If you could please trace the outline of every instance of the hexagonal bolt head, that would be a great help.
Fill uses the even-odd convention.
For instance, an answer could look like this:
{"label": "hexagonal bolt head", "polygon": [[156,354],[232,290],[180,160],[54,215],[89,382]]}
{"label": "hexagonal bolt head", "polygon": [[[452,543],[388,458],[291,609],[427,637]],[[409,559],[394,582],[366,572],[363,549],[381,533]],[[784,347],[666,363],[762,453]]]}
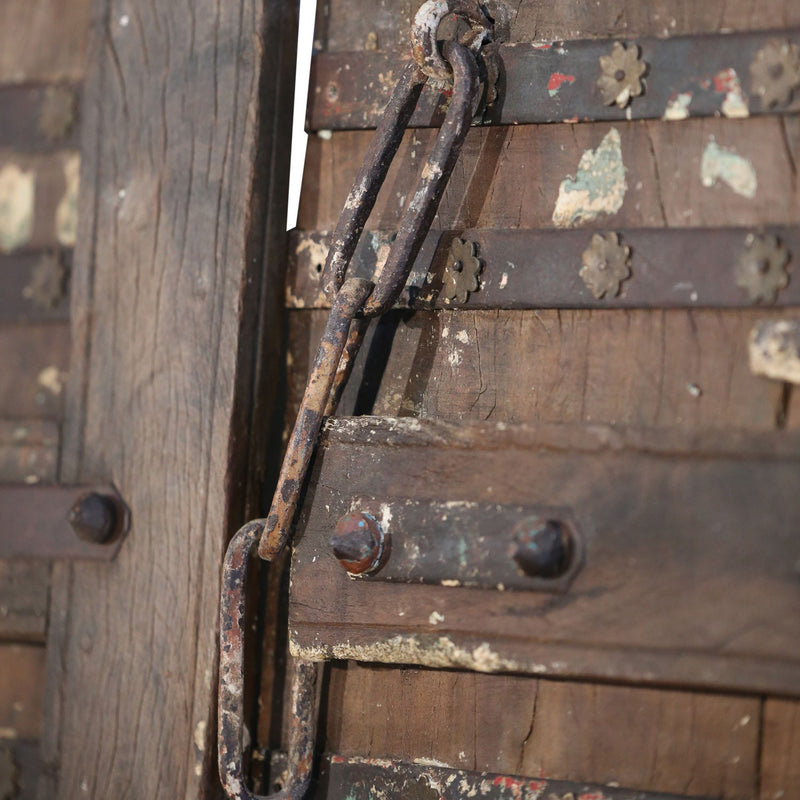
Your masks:
{"label": "hexagonal bolt head", "polygon": [[537,578],[557,578],[566,573],[570,566],[574,549],[570,534],[563,524],[556,520],[547,520],[536,517],[531,517],[522,521],[515,527],[513,535],[512,556],[519,570],[527,576]]}
{"label": "hexagonal bolt head", "polygon": [[345,570],[352,575],[366,575],[376,572],[382,565],[387,551],[385,535],[379,523],[371,514],[356,512],[343,516],[338,522],[330,542],[333,553]]}
{"label": "hexagonal bolt head", "polygon": [[96,492],[90,492],[80,497],[71,508],[69,515],[69,522],[75,533],[82,540],[97,544],[106,544],[112,541],[119,533],[123,522],[122,516],[115,500],[109,496]]}

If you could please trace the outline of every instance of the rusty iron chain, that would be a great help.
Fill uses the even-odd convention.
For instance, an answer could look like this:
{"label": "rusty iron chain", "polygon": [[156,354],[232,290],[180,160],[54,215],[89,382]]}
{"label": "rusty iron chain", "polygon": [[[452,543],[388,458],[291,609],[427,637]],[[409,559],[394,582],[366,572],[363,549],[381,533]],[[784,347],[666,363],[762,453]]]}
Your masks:
{"label": "rusty iron chain", "polygon": [[[428,0],[418,11],[412,27],[413,57],[395,88],[346,201],[332,240],[323,275],[323,285],[333,304],[287,449],[268,518],[250,521],[232,538],[224,560],[220,613],[220,657],[218,735],[220,777],[227,796],[239,800],[264,800],[247,789],[243,761],[243,668],[245,591],[248,560],[257,546],[259,557],[270,562],[280,553],[289,539],[298,501],[323,420],[334,413],[371,318],[384,313],[394,305],[405,284],[431,224],[473,118],[480,87],[477,52],[492,35],[492,21],[476,0]],[[452,95],[442,128],[403,216],[387,260],[368,281],[346,275],[360,237],[425,83],[430,79],[452,83]],[[316,724],[317,664],[298,660],[294,666],[289,742],[290,766],[283,788],[268,800],[304,798],[310,782]],[[440,22],[452,13],[467,21],[471,31],[459,41],[446,41],[440,49],[436,37]]]}

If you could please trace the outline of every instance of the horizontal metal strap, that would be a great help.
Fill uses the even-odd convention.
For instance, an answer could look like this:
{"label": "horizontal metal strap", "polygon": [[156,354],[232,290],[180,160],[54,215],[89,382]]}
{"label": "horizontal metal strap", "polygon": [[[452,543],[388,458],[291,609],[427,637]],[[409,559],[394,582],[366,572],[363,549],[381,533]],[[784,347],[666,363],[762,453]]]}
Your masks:
{"label": "horizontal metal strap", "polygon": [[114,486],[37,486],[1,485],[0,490],[0,559],[92,560],[111,561],[119,551],[130,523],[130,512]]}
{"label": "horizontal metal strap", "polygon": [[[411,308],[528,309],[559,308],[744,308],[767,302],[779,306],[800,305],[800,280],[788,280],[789,271],[800,258],[800,226],[778,226],[766,228],[767,236],[746,228],[630,229],[604,231],[580,230],[514,230],[480,229],[432,233],[426,238],[398,305]],[[286,305],[292,308],[322,308],[328,306],[320,280],[328,236],[323,232],[292,232]],[[452,247],[456,240],[469,243],[479,263],[478,290],[448,300],[442,290],[457,254]],[[371,275],[388,249],[389,233],[373,232],[363,235],[350,269],[354,276]],[[765,291],[759,294],[764,259],[772,253],[773,236],[783,264],[766,264]],[[621,268],[615,283],[611,272]],[[608,289],[598,298],[598,290]]]}
{"label": "horizontal metal strap", "polygon": [[[612,54],[613,41],[604,40],[501,45],[496,52],[500,68],[497,102],[484,112],[481,123],[502,124],[607,121],[630,119],[653,119],[680,120],[690,117],[726,116],[734,119],[762,113],[792,113],[800,109],[800,91],[788,102],[766,107],[750,68],[760,51],[771,43],[800,42],[799,28],[777,31],[636,39],[628,44],[639,46],[641,61],[646,65],[643,92],[621,108],[615,102],[607,106],[597,83],[602,74],[600,59]],[[408,57],[389,52],[367,51],[317,54],[313,59],[307,127],[311,131],[374,128]],[[440,125],[448,97],[429,87],[425,89],[410,124],[414,128]]]}
{"label": "horizontal metal strap", "polygon": [[624,800],[677,800],[677,795],[631,790],[622,788],[492,773],[460,770],[447,767],[423,765],[396,761],[352,757],[332,756],[326,766],[330,776],[326,796],[327,800],[369,800],[375,797],[400,798],[414,798],[420,800],[462,800],[476,796],[488,800],[505,800],[510,797],[519,800]]}

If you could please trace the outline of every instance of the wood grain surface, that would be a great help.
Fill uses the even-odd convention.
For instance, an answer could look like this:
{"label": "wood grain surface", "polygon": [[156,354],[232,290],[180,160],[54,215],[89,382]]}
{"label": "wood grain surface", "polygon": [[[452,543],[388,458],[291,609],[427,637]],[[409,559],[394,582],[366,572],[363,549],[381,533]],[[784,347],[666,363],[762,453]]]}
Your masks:
{"label": "wood grain surface", "polygon": [[63,566],[54,571],[54,595],[60,601],[51,623],[45,756],[49,773],[40,791],[66,797],[216,797],[214,740],[219,569],[227,536],[242,522],[254,372],[260,340],[271,327],[258,325],[263,275],[277,270],[273,263],[262,269],[267,188],[283,196],[284,162],[273,163],[270,138],[286,130],[284,112],[269,100],[293,66],[293,8],[292,3],[194,4],[190,13],[171,2],[112,4],[98,0],[93,6],[87,81],[82,106],[82,203],[73,280],[71,377],[60,476],[66,482],[101,476],[117,485],[132,510],[133,528],[123,550],[112,566]]}

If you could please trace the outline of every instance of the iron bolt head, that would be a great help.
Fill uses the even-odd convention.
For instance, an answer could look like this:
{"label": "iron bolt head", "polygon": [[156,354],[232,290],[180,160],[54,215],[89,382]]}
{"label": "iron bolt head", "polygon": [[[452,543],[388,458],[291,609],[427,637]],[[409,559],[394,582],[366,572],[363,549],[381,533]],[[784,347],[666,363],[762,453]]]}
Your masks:
{"label": "iron bolt head", "polygon": [[330,542],[333,553],[345,570],[352,575],[366,575],[377,571],[382,565],[385,553],[385,535],[379,522],[369,513],[356,512],[344,515],[338,522]]}
{"label": "iron bolt head", "polygon": [[97,492],[90,492],[78,498],[72,507],[69,514],[69,522],[76,535],[82,540],[98,544],[108,543],[114,539],[118,533],[122,522],[121,516],[116,503],[111,497]]}
{"label": "iron bolt head", "polygon": [[571,563],[573,548],[571,537],[561,522],[554,520],[546,520],[535,517],[524,519],[515,527],[513,537],[512,556],[519,570],[528,577],[543,578],[558,578],[567,571]]}

